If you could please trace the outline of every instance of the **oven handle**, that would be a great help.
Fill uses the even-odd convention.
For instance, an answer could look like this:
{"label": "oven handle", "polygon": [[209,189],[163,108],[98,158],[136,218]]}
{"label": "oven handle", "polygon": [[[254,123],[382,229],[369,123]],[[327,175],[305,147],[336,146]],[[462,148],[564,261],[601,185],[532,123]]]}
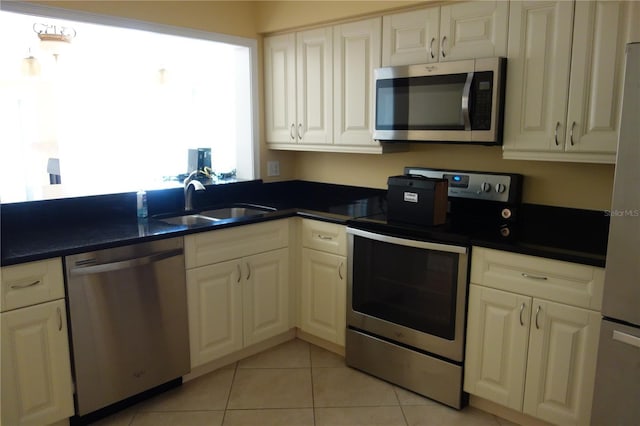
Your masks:
{"label": "oven handle", "polygon": [[407,239],[389,236],[353,228],[347,227],[346,232],[353,235],[369,239],[404,246],[439,251],[462,254],[466,254],[468,250],[467,247],[461,246],[414,240]]}

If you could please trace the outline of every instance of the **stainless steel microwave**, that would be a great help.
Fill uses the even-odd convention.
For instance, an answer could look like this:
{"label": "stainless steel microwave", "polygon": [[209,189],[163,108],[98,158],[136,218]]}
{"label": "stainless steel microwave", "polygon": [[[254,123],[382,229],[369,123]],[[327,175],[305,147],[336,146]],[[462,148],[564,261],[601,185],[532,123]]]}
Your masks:
{"label": "stainless steel microwave", "polygon": [[502,137],[506,75],[506,58],[496,57],[439,63],[379,68],[375,70],[375,118],[374,139],[382,141],[406,141],[464,143],[492,145],[502,145]]}

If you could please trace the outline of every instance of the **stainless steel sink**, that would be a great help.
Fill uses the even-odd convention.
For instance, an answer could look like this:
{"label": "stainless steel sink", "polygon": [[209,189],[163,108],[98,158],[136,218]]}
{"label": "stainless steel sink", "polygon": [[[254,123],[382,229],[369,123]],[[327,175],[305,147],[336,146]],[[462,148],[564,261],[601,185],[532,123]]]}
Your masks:
{"label": "stainless steel sink", "polygon": [[214,220],[222,220],[226,219],[244,217],[261,215],[269,212],[274,210],[269,209],[265,209],[254,207],[227,207],[211,210],[207,210],[200,212],[200,215],[211,218]]}
{"label": "stainless steel sink", "polygon": [[187,215],[177,216],[160,219],[159,220],[165,223],[173,225],[184,225],[188,226],[199,225],[204,225],[211,224],[220,219],[218,219],[200,214],[189,214]]}
{"label": "stainless steel sink", "polygon": [[238,205],[202,211],[198,213],[179,215],[157,219],[160,221],[172,225],[183,225],[187,226],[210,225],[217,221],[228,219],[256,216],[275,211],[273,208],[257,206],[243,206]]}

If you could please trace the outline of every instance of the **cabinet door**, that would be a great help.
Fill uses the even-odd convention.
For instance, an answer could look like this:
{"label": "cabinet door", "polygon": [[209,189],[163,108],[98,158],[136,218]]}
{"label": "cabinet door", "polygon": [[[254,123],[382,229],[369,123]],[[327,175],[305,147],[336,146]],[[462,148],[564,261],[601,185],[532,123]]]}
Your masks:
{"label": "cabinet door", "polygon": [[66,315],[64,299],[50,302],[1,314],[2,324],[1,353],[2,399],[1,423],[8,425],[40,425],[53,423],[72,416],[74,412]]}
{"label": "cabinet door", "polygon": [[439,57],[439,32],[440,10],[439,6],[431,8],[383,16],[382,47],[382,66],[394,66],[437,62]]}
{"label": "cabinet door", "polygon": [[267,142],[296,143],[296,77],[295,34],[286,34],[265,38],[264,43],[265,67],[264,73],[265,77],[265,104],[266,136]]}
{"label": "cabinet door", "polygon": [[569,79],[573,15],[574,3],[566,1],[549,2],[539,1],[516,1],[510,3],[508,58],[508,71],[504,131],[504,146],[505,158],[510,158],[509,153],[515,151],[563,151],[566,126],[567,98]]}
{"label": "cabinet door", "polygon": [[573,425],[582,425],[589,424],[595,377],[595,372],[601,317],[600,313],[533,298],[533,306],[524,403],[524,412],[555,424]]}
{"label": "cabinet door", "polygon": [[300,143],[329,144],[333,142],[333,67],[332,28],[329,27],[301,32],[296,34],[297,90],[297,114],[296,135]]}
{"label": "cabinet door", "polygon": [[518,411],[522,409],[531,308],[531,298],[511,293],[475,285],[470,285],[469,299],[464,390],[469,393],[501,404]]}
{"label": "cabinet door", "polygon": [[346,257],[325,253],[319,251],[303,248],[302,259],[301,306],[301,329],[308,333],[342,346],[345,345],[346,310]]}
{"label": "cabinet door", "polygon": [[242,286],[241,263],[238,259],[193,269],[187,271],[187,300],[188,304],[191,363],[192,368],[224,356],[242,348]]}
{"label": "cabinet door", "polygon": [[488,57],[507,56],[507,43],[509,2],[500,0],[492,1],[467,2],[452,5],[442,6],[441,10],[440,35],[440,61],[467,59]]}
{"label": "cabinet door", "polygon": [[334,27],[334,124],[335,130],[334,143],[340,145],[378,145],[372,138],[374,114],[374,91],[373,70],[380,67],[381,55],[381,17],[367,20],[344,24]]}
{"label": "cabinet door", "polygon": [[289,319],[289,272],[288,247],[248,257],[243,262],[243,267],[246,279],[243,298],[244,302],[244,345],[247,346],[261,341],[286,331],[292,326]]}
{"label": "cabinet door", "polygon": [[[617,145],[619,123],[623,84],[625,48],[630,3],[625,1],[577,1],[575,8],[575,13],[568,112],[565,145],[566,151],[602,153],[615,153]],[[611,162],[616,161],[612,155]]]}

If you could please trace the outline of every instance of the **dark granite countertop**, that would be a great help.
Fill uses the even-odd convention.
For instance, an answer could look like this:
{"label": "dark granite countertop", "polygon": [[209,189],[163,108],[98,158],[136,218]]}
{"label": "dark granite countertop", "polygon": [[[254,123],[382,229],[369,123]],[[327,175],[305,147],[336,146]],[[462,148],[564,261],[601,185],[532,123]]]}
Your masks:
{"label": "dark granite countertop", "polygon": [[[159,239],[295,216],[346,224],[353,219],[369,217],[385,217],[386,190],[300,181],[266,183],[255,181],[207,187],[206,191],[196,192],[194,202],[201,210],[237,203],[247,203],[271,207],[278,210],[257,216],[218,221],[208,225],[168,225],[155,217],[183,211],[183,196],[181,188],[148,192],[150,219],[138,220],[135,215],[135,193],[130,193],[26,203],[3,204],[1,208],[0,251],[2,266]],[[458,235],[462,244],[475,245],[603,267],[605,262],[608,222],[604,212],[533,205],[522,205],[517,223],[508,239],[490,229],[467,230]],[[416,234],[437,238],[442,228],[415,229]]]}

